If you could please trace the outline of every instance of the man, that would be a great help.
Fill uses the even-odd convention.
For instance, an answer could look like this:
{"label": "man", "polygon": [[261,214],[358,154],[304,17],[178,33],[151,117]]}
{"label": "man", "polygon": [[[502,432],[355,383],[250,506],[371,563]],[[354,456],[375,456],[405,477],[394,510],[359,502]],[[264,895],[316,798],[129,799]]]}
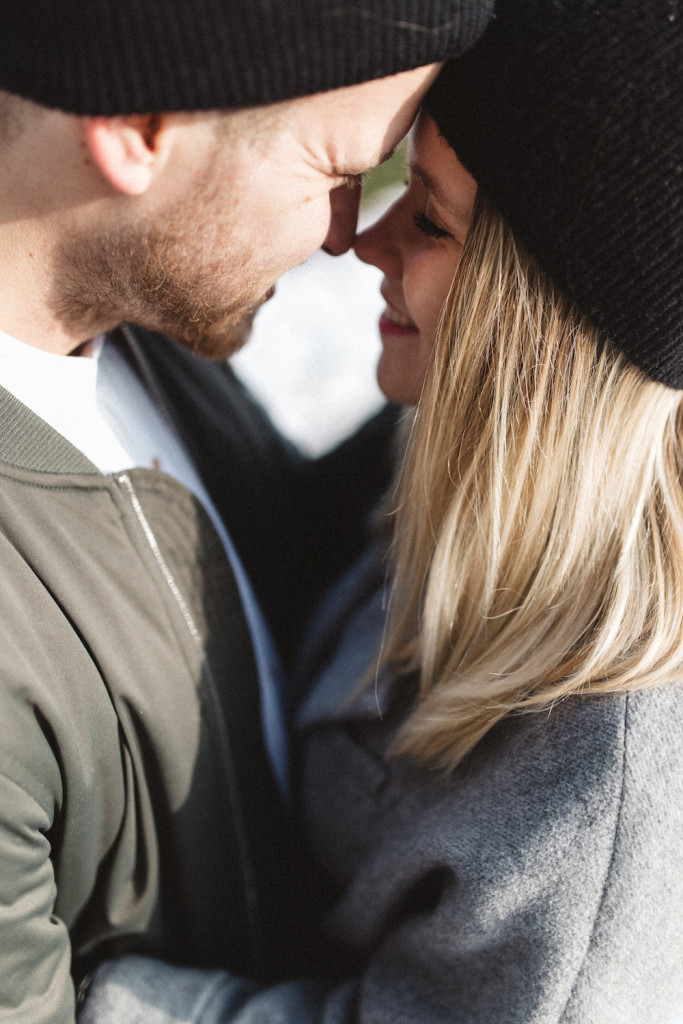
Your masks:
{"label": "man", "polygon": [[4,5],[0,52],[0,531],[2,643],[0,787],[0,1011],[6,1019],[67,1024],[76,1018],[76,985],[92,965],[121,950],[137,950],[179,963],[273,977],[282,971],[283,889],[288,870],[266,751],[282,793],[288,784],[271,644],[254,592],[282,639],[303,601],[347,560],[361,543],[360,512],[374,493],[375,448],[353,450],[356,491],[347,501],[351,526],[341,534],[332,518],[349,450],[313,466],[304,462],[275,433],[224,364],[198,360],[193,353],[221,360],[244,342],[253,313],[268,296],[278,276],[322,245],[333,254],[347,250],[355,234],[359,175],[395,149],[440,61],[468,47],[485,27],[491,3],[460,0],[341,3],[324,0],[185,0],[11,3]]}

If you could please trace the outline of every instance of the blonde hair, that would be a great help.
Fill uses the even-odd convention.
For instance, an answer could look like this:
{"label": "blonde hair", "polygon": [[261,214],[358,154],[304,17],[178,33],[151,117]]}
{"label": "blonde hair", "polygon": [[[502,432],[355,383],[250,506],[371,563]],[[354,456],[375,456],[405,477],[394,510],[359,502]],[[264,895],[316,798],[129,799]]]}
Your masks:
{"label": "blonde hair", "polygon": [[453,768],[503,716],[547,708],[570,695],[618,693],[671,679],[683,666],[683,591],[682,394],[650,380],[600,335],[515,241],[505,222],[481,199],[442,319],[431,366],[417,413],[399,485],[393,560],[394,589],[382,659],[395,671],[418,676],[418,698],[397,736],[394,751],[425,762]]}

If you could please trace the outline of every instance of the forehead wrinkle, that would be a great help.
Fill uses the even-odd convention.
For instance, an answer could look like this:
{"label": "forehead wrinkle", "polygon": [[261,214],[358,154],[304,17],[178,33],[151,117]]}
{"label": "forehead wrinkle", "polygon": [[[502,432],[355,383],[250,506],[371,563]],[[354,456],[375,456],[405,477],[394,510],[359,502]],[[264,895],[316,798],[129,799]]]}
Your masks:
{"label": "forehead wrinkle", "polygon": [[338,158],[331,163],[331,174],[342,176],[357,176],[367,172],[391,159],[397,150],[399,143],[393,144],[387,150],[383,141],[382,148],[371,153],[367,159],[357,159],[353,153],[349,154],[346,159]]}
{"label": "forehead wrinkle", "polygon": [[312,183],[317,179],[321,180],[335,173],[328,147],[324,141],[313,137],[302,137],[290,130],[289,137],[294,147],[292,153],[297,155],[290,161],[290,171],[296,179]]}

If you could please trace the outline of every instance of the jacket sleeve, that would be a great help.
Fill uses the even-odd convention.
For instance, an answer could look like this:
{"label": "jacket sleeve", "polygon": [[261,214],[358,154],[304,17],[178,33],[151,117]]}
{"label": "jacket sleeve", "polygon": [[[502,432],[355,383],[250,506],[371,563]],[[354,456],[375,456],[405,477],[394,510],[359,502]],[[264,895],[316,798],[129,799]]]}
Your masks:
{"label": "jacket sleeve", "polygon": [[[34,1024],[72,1024],[75,1018],[73,985],[71,978],[71,947],[66,926],[55,914],[56,889],[50,850],[49,832],[52,817],[48,792],[29,776],[20,764],[10,766],[12,772],[0,771],[0,965],[0,1018]],[[2,769],[7,769],[7,759],[4,755]]]}
{"label": "jacket sleeve", "polygon": [[[247,980],[235,977],[226,972],[177,967],[144,957],[127,956],[102,964],[84,985],[82,1009],[77,1024],[216,1024],[324,1024],[349,1024],[358,1019],[354,1009],[357,986],[353,983],[329,989],[315,980],[297,980],[261,989]],[[386,1017],[393,1022],[399,1018]]]}

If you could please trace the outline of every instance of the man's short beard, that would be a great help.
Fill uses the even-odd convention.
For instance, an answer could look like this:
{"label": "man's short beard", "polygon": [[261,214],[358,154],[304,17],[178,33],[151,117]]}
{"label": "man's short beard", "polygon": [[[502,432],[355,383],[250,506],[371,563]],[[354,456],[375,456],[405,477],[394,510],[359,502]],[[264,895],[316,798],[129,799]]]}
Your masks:
{"label": "man's short beard", "polygon": [[[113,232],[72,236],[53,252],[53,286],[50,298],[51,311],[63,327],[86,338],[126,321],[167,335],[204,358],[225,359],[237,352],[248,339],[254,315],[263,300],[254,281],[244,277],[246,266],[254,265],[250,253],[241,251],[238,256],[220,246],[217,226],[208,224],[199,211],[183,208],[176,217],[167,215],[160,226],[145,222]],[[231,278],[240,281],[239,291],[226,298]]]}

